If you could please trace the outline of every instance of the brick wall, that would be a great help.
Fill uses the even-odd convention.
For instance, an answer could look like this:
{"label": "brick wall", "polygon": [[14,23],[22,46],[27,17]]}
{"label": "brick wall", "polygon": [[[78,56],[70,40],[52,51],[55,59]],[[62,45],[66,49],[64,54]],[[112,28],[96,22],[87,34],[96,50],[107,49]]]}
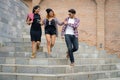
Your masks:
{"label": "brick wall", "polygon": [[107,0],[105,10],[106,14],[105,12],[105,23],[106,29],[105,27],[106,36],[105,41],[106,39],[106,48],[110,50],[111,51],[115,51],[119,53],[120,51],[120,0]]}

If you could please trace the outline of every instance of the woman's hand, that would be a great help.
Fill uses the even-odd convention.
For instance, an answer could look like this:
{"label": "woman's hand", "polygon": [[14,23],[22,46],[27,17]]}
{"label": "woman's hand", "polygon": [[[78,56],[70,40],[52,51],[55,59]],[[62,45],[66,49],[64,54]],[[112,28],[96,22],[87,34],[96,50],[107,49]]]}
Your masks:
{"label": "woman's hand", "polygon": [[64,24],[67,25],[69,23],[66,21],[64,21]]}
{"label": "woman's hand", "polygon": [[34,21],[29,21],[30,24],[34,23],[32,22]]}
{"label": "woman's hand", "polygon": [[31,24],[29,22],[25,22],[29,25]]}
{"label": "woman's hand", "polygon": [[42,20],[41,19],[40,23],[42,26],[44,24]]}
{"label": "woman's hand", "polygon": [[26,23],[29,25],[33,23],[33,21],[28,18],[27,17]]}
{"label": "woman's hand", "polygon": [[27,23],[28,25],[32,24],[33,21],[27,21]]}

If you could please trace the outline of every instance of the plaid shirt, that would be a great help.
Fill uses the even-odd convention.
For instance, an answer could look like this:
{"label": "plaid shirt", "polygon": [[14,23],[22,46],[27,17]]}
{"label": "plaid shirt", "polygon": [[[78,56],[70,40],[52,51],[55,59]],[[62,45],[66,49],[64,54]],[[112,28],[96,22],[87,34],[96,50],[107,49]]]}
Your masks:
{"label": "plaid shirt", "polygon": [[[63,26],[61,34],[63,36],[65,33],[67,26],[69,26],[73,28],[75,36],[78,37],[78,30],[77,29],[79,25],[80,20],[78,18],[74,18],[75,20],[74,24],[72,24],[68,23],[68,24]],[[68,22],[69,18],[69,17],[64,20]]]}

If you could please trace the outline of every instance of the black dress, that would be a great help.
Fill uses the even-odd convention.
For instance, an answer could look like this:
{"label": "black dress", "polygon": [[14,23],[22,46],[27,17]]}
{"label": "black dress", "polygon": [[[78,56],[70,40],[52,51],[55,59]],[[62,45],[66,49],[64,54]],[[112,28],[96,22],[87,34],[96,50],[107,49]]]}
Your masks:
{"label": "black dress", "polygon": [[40,21],[41,19],[39,14],[34,14],[34,16],[33,23],[32,23],[30,31],[31,41],[36,41],[34,42],[38,41],[41,41],[41,37],[42,33]]}

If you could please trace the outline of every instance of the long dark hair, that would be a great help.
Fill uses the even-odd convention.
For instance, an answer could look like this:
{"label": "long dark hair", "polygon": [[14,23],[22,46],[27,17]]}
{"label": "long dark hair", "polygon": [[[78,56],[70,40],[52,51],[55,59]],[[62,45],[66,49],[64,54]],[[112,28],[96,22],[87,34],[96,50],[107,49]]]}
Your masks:
{"label": "long dark hair", "polygon": [[40,8],[39,4],[38,6],[37,4],[35,7],[34,5],[32,12],[34,13],[36,9]]}

